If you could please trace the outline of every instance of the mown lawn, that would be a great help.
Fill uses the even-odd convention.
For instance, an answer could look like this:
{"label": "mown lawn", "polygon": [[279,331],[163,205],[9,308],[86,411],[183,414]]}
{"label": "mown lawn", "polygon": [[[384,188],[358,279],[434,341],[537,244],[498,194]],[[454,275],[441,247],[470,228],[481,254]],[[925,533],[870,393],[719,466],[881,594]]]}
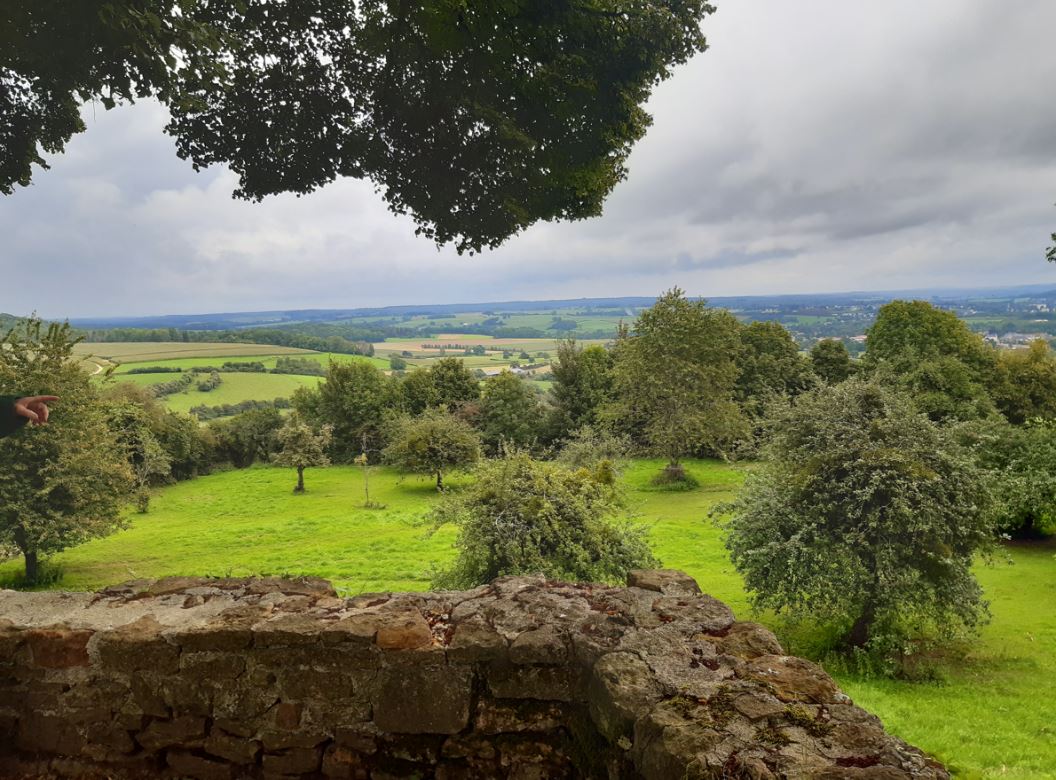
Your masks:
{"label": "mown lawn", "polygon": [[[311,574],[326,577],[344,592],[427,589],[431,568],[451,561],[454,530],[447,527],[432,535],[421,520],[437,497],[428,480],[404,479],[383,468],[371,473],[371,499],[386,504],[385,510],[364,510],[362,472],[351,467],[307,471],[307,494],[295,497],[293,471],[261,468],[217,474],[160,490],[148,515],[131,515],[131,527],[110,537],[91,542],[55,557],[64,577],[52,587],[88,590],[125,579],[176,574],[218,575]],[[911,683],[836,674],[842,686],[859,704],[878,714],[892,732],[936,755],[963,777],[1056,778],[1056,544],[1009,545],[1010,566],[1001,556],[991,565],[980,564],[976,570],[991,602],[993,621],[985,627],[967,660],[941,668],[941,682]],[[710,507],[733,496],[744,477],[744,468],[704,461],[689,464],[701,487],[687,492],[657,491],[648,482],[661,465],[655,461],[636,461],[624,474],[631,512],[650,527],[655,551],[666,566],[684,569],[696,578],[704,590],[729,603],[743,620],[751,617],[742,583],[727,559],[719,529],[706,519]],[[15,575],[17,562],[0,565],[0,582]],[[765,613],[756,618],[781,630],[781,623]],[[453,477],[449,482],[454,490],[467,478]]]}

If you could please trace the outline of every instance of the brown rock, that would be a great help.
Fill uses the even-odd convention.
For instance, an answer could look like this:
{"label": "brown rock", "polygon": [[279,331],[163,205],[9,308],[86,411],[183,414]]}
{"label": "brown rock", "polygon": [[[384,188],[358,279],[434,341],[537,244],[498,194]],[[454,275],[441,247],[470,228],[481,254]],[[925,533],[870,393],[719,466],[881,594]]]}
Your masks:
{"label": "brown rock", "polygon": [[77,755],[85,744],[85,738],[77,727],[63,718],[31,711],[23,714],[19,722],[18,743],[19,749],[29,752],[39,752],[63,755]]}
{"label": "brown rock", "polygon": [[481,618],[467,620],[457,624],[447,649],[447,657],[452,661],[462,663],[471,663],[504,659],[507,653],[507,642],[496,630]]}
{"label": "brown rock", "polygon": [[415,610],[400,614],[386,615],[386,620],[378,628],[375,640],[377,646],[383,650],[395,651],[406,650],[414,650],[431,646],[433,638],[429,625],[419,611]]}
{"label": "brown rock", "polygon": [[364,762],[363,756],[347,748],[337,745],[331,745],[324,753],[322,760],[322,773],[325,777],[340,780],[368,780],[369,772]]}
{"label": "brown rock", "polygon": [[39,668],[58,669],[88,666],[90,662],[86,645],[95,632],[88,630],[72,630],[65,627],[32,629],[25,632],[24,638],[30,648],[34,664]]}
{"label": "brown rock", "polygon": [[724,636],[712,639],[720,652],[745,659],[750,659],[765,655],[783,655],[784,651],[774,634],[764,627],[756,623],[746,622],[732,624]]}
{"label": "brown rock", "polygon": [[473,674],[470,669],[454,666],[444,667],[392,668],[382,673],[382,681],[373,703],[374,721],[379,730],[397,734],[452,734],[462,730],[468,723]]}
{"label": "brown rock", "polygon": [[312,748],[293,748],[276,754],[265,753],[261,762],[265,773],[272,773],[280,775],[297,775],[314,772],[320,770],[322,750]]}
{"label": "brown rock", "polygon": [[496,698],[530,699],[571,702],[584,700],[586,695],[584,673],[580,668],[569,666],[515,666],[511,664],[494,664],[488,669],[487,678],[489,689]]}
{"label": "brown rock", "polygon": [[568,648],[563,634],[552,625],[547,625],[540,628],[526,631],[518,635],[510,646],[509,655],[511,662],[518,664],[560,664],[566,661],[568,656]]}
{"label": "brown rock", "polygon": [[233,769],[230,765],[203,757],[181,750],[168,751],[166,758],[167,765],[180,775],[198,780],[230,780],[233,775]]}
{"label": "brown rock", "polygon": [[651,669],[639,656],[628,653],[619,652],[605,655],[595,664],[590,681],[589,707],[592,718],[602,735],[613,741],[630,732],[636,719],[660,699],[662,692]]}
{"label": "brown rock", "polygon": [[148,671],[156,673],[175,673],[179,666],[179,648],[161,637],[162,627],[152,615],[145,615],[137,620],[114,630],[100,634],[97,645],[98,658],[104,667],[125,673]]}
{"label": "brown rock", "polygon": [[836,685],[821,667],[804,659],[791,656],[775,655],[766,655],[748,661],[738,675],[763,682],[772,687],[777,697],[786,702],[811,702],[822,704],[834,702],[837,691]]}
{"label": "brown rock", "polygon": [[205,735],[205,719],[192,716],[183,716],[168,720],[152,720],[147,727],[136,736],[136,740],[147,752],[155,752],[170,746],[186,746],[190,742],[201,740]]}
{"label": "brown rock", "polygon": [[245,765],[254,763],[261,749],[261,745],[259,741],[242,736],[238,736],[227,733],[214,725],[208,737],[205,741],[203,747],[206,752],[235,764]]}
{"label": "brown rock", "polygon": [[667,569],[669,570],[633,570],[628,573],[627,580],[628,587],[635,587],[662,593],[695,595],[701,592],[699,586],[693,578],[681,571]]}

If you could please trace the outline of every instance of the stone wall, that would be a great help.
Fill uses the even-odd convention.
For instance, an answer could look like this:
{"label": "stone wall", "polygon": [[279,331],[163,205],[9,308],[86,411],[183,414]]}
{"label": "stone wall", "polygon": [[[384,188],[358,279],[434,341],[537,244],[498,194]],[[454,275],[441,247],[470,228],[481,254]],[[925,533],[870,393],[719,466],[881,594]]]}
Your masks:
{"label": "stone wall", "polygon": [[877,719],[853,705],[817,665],[785,655],[772,634],[758,624],[735,622],[731,611],[678,571],[633,572],[627,588],[565,584],[537,578],[506,578],[468,592],[369,595],[339,599],[325,580],[168,579],[132,582],[96,593],[0,593],[0,777],[373,778],[644,778],[658,780],[705,778],[947,778],[942,767],[883,731]]}

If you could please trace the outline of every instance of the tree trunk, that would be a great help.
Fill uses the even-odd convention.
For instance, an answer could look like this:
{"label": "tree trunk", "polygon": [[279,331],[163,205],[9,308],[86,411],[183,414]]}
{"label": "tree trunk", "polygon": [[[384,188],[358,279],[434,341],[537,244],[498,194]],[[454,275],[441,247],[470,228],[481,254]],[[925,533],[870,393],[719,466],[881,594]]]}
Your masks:
{"label": "tree trunk", "polygon": [[439,469],[436,473],[436,485],[438,492],[443,492],[444,488],[442,478],[442,473]]}
{"label": "tree trunk", "polygon": [[865,646],[870,638],[871,629],[876,617],[876,608],[874,600],[870,597],[864,606],[861,612],[848,633],[845,640],[848,647],[855,648],[861,648]]}
{"label": "tree trunk", "polygon": [[293,493],[303,493],[305,489],[304,486],[304,480],[303,475],[304,471],[304,467],[297,467],[298,481]]}
{"label": "tree trunk", "polygon": [[36,550],[24,551],[25,565],[25,579],[28,584],[33,584],[37,582],[39,575],[39,565],[38,554]]}

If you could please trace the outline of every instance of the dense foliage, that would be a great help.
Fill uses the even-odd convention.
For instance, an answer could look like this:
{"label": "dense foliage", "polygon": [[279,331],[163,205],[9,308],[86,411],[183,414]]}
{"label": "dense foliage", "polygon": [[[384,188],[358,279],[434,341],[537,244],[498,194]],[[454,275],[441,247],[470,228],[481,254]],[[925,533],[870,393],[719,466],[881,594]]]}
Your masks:
{"label": "dense foliage", "polygon": [[332,427],[325,425],[315,430],[296,415],[292,415],[276,433],[278,451],[271,457],[276,465],[295,468],[297,473],[297,482],[294,489],[295,494],[305,492],[304,473],[308,467],[324,467],[330,465],[330,460],[326,453],[331,439]]}
{"label": "dense foliage", "polygon": [[108,425],[107,410],[86,373],[71,358],[74,341],[68,326],[52,325],[44,329],[39,320],[30,319],[0,337],[0,394],[33,395],[59,395],[49,424],[29,428],[6,440],[0,450],[0,547],[15,547],[25,558],[25,579],[31,583],[39,579],[41,558],[95,537],[106,535],[122,525],[120,510],[135,482],[126,457],[127,448]]}
{"label": "dense foliage", "polygon": [[436,576],[434,586],[464,589],[489,582],[496,577],[511,574],[540,574],[571,581],[623,582],[629,569],[656,566],[642,530],[618,520],[619,506],[613,488],[585,469],[573,471],[554,464],[534,460],[524,453],[514,453],[481,464],[471,485],[456,493],[447,494],[432,516],[437,526],[453,522],[459,529],[457,545],[459,555],[452,567]]}
{"label": "dense foliage", "polygon": [[402,417],[394,422],[388,436],[389,442],[383,453],[385,461],[406,472],[435,476],[437,490],[443,490],[443,473],[454,469],[468,467],[478,461],[480,456],[480,436],[468,423],[451,415],[442,409],[435,408],[426,411],[417,417]]}
{"label": "dense foliage", "polygon": [[607,0],[569,0],[542,4],[525,0],[394,2],[386,0],[278,4],[264,0],[224,3],[201,0],[88,0],[71,5],[11,0],[0,13],[0,192],[30,183],[32,164],[43,165],[39,150],[59,153],[72,135],[85,129],[78,110],[85,101],[100,100],[104,106],[153,95],[169,108],[178,154],[199,168],[220,162],[240,177],[236,196],[253,199],[284,192],[308,193],[342,176],[373,180],[394,213],[413,215],[420,233],[462,251],[493,247],[539,220],[577,219],[600,214],[603,200],[626,173],[625,159],[651,120],[642,107],[655,84],[705,46],[699,23],[713,9],[702,0],[666,0],[616,8]]}
{"label": "dense foliage", "polygon": [[773,419],[763,467],[750,475],[740,496],[729,508],[728,549],[757,606],[808,613],[845,622],[847,644],[857,647],[898,636],[916,624],[930,624],[951,635],[957,627],[974,627],[986,614],[979,587],[970,571],[973,556],[993,540],[992,503],[984,473],[946,431],[916,411],[905,396],[874,382],[855,379],[806,393]]}
{"label": "dense foliage", "polygon": [[654,306],[640,315],[632,330],[621,332],[614,351],[613,379],[615,400],[608,407],[607,416],[617,427],[635,437],[647,451],[667,458],[673,467],[686,455],[725,453],[746,430],[744,416],[734,398],[739,372],[740,343],[738,322],[728,311],[708,308],[703,301],[687,299],[677,287],[659,298]]}

